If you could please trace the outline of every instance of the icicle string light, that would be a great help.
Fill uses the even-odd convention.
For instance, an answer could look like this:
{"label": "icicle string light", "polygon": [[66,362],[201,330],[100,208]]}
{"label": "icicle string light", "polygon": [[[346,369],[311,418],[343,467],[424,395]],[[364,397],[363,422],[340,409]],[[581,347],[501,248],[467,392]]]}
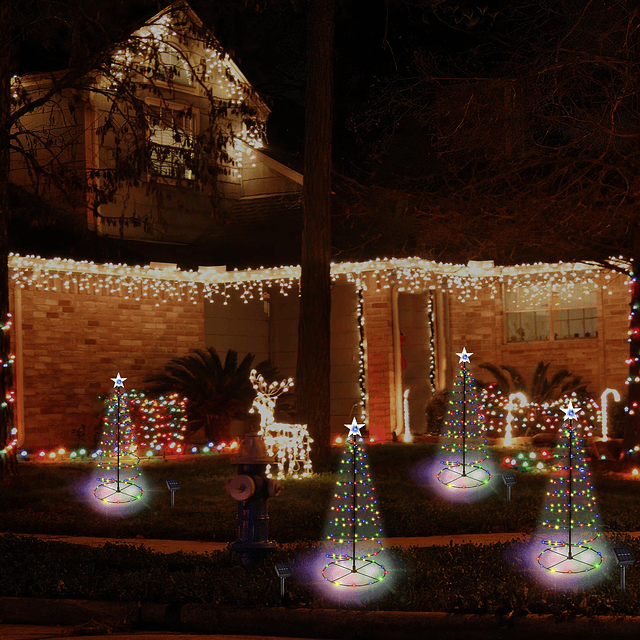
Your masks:
{"label": "icicle string light", "polygon": [[[209,301],[228,299],[233,296],[247,302],[252,299],[259,299],[266,288],[276,288],[286,295],[299,286],[300,266],[293,266],[227,271],[222,267],[202,267],[197,271],[184,271],[170,265],[164,267],[150,266],[145,267],[108,264],[101,265],[91,262],[56,258],[49,259],[11,254],[9,264],[13,281],[22,288],[34,288],[49,291],[94,293],[104,295],[123,295],[127,298],[187,301],[197,301],[202,294]],[[358,290],[367,290],[364,275],[370,275],[377,291],[394,286],[403,291],[421,291],[433,289],[448,291],[462,301],[476,299],[479,292],[488,290],[494,298],[498,293],[501,283],[512,284],[517,282],[520,289],[534,291],[542,285],[570,288],[576,283],[588,283],[596,287],[607,288],[611,274],[603,269],[577,263],[522,265],[515,267],[491,267],[481,272],[467,265],[453,265],[411,258],[370,261],[358,263],[347,262],[331,264],[331,276],[334,281],[343,278],[355,284]]]}

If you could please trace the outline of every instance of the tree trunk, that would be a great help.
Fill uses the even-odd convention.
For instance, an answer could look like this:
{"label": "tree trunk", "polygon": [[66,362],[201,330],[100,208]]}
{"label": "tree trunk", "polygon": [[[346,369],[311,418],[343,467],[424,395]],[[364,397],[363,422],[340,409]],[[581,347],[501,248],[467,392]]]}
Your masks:
{"label": "tree trunk", "polygon": [[334,19],[334,0],[313,0],[308,4],[307,25],[307,76],[304,173],[304,205],[302,242],[300,311],[298,332],[297,387],[297,410],[300,421],[306,421],[313,441],[311,455],[313,463],[317,464],[329,457],[330,443],[330,316],[331,304],[330,249],[332,110]]}
{"label": "tree trunk", "polygon": [[625,452],[629,452],[636,445],[640,444],[640,275],[638,271],[640,267],[640,228],[635,226],[634,233],[633,259],[631,277],[629,325],[629,357],[628,361],[629,367],[627,382],[627,422],[625,426],[624,440],[623,444]]}
{"label": "tree trunk", "polygon": [[[12,388],[12,373],[9,358],[11,349],[9,304],[8,255],[7,223],[8,209],[9,152],[11,79],[11,38],[10,5],[7,0],[0,0],[0,173],[0,326],[0,391],[0,451],[4,450],[13,437],[12,431],[13,425],[12,403],[7,402],[7,396]],[[3,454],[0,452],[0,478],[16,473],[15,447]]]}

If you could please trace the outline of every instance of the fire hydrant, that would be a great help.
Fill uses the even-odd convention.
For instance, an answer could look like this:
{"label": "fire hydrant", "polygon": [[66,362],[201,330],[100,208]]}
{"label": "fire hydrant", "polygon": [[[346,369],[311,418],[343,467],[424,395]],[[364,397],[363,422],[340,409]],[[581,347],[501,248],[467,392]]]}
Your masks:
{"label": "fire hydrant", "polygon": [[282,491],[281,483],[266,477],[266,465],[274,463],[274,459],[269,455],[262,437],[255,433],[246,435],[240,446],[239,451],[231,463],[238,465],[238,475],[225,486],[227,493],[238,502],[237,531],[236,541],[230,544],[228,548],[235,553],[240,564],[246,565],[260,563],[268,552],[277,548],[277,543],[268,539],[268,527],[267,502],[268,498],[276,496]]}

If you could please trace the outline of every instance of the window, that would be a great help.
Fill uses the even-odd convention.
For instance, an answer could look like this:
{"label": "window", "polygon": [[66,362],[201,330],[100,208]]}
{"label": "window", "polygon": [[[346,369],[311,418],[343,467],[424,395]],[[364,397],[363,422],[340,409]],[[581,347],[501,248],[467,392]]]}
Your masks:
{"label": "window", "polygon": [[162,106],[149,106],[149,125],[151,149],[151,160],[154,174],[170,178],[192,180],[196,178],[191,167],[193,163],[193,115],[185,109]]}
{"label": "window", "polygon": [[597,337],[597,293],[593,286],[589,287],[583,283],[574,283],[561,290],[556,286],[532,283],[505,285],[505,309],[507,342],[514,342]]}
{"label": "window", "polygon": [[193,76],[189,64],[183,55],[176,49],[169,45],[165,44],[163,50],[159,51],[158,56],[158,62],[157,77],[168,82],[170,81],[178,85],[189,86],[193,86]]}

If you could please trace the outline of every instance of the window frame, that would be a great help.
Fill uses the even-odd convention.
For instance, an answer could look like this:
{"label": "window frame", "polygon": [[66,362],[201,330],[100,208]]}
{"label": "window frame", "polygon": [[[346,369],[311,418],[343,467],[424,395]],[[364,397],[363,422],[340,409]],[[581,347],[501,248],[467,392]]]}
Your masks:
{"label": "window frame", "polygon": [[[599,290],[593,288],[588,283],[576,282],[574,286],[582,286],[584,294],[593,293],[595,297],[594,304],[589,304],[585,299],[585,306],[570,306],[553,300],[559,294],[554,291],[554,285],[549,283],[540,283],[536,285],[545,289],[547,300],[545,306],[537,305],[526,306],[515,310],[508,310],[508,297],[509,293],[523,284],[515,282],[510,285],[503,283],[502,290],[502,309],[504,317],[503,326],[504,344],[511,344],[559,342],[570,340],[582,339],[591,340],[599,337],[599,327],[601,323],[600,312],[601,301]],[[533,337],[518,339],[510,339],[509,330],[509,314],[518,315],[525,313],[539,314],[544,313],[548,327],[547,337]],[[571,318],[562,319],[557,316],[562,312],[570,312],[576,310],[582,311],[582,319],[574,318],[573,320],[581,320],[583,324],[583,331],[581,335],[569,335],[563,336],[559,335],[559,325],[563,322],[571,322]],[[587,335],[586,324],[588,320],[595,322],[595,330]],[[588,318],[586,312],[593,309],[593,314]]]}
{"label": "window frame", "polygon": [[[173,144],[153,143],[154,125],[150,122],[153,116],[150,110],[164,110],[179,114],[184,111],[184,117],[188,117],[190,124],[190,131],[187,131],[187,124],[185,120],[184,130],[178,130],[165,127],[162,131],[170,131],[188,137],[193,141],[197,137],[199,130],[199,120],[200,112],[197,107],[174,101],[170,101],[147,97],[144,102],[149,110],[148,117],[147,134],[152,155],[154,146],[180,150],[185,148],[178,143]],[[150,162],[154,169],[153,174],[150,170],[146,178],[173,184],[180,182],[187,184],[196,184],[198,180],[197,176],[177,175],[179,173],[173,171],[171,175],[160,172],[156,163],[151,156]],[[185,171],[192,171],[185,166],[175,162],[168,162],[166,159],[162,162],[174,167],[183,166]],[[157,117],[160,122],[165,123],[161,112]],[[190,116],[185,116],[188,111]]]}

